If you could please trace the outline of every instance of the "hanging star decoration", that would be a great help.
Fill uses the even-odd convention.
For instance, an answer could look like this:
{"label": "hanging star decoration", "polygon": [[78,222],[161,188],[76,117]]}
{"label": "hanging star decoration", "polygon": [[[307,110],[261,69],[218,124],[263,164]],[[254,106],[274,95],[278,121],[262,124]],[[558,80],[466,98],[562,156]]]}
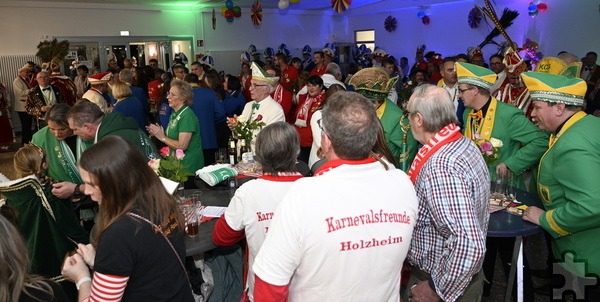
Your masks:
{"label": "hanging star decoration", "polygon": [[483,15],[480,9],[476,7],[475,7],[469,12],[468,17],[468,23],[471,29],[472,28],[477,28],[481,22]]}
{"label": "hanging star decoration", "polygon": [[392,17],[391,15],[387,17],[384,22],[384,27],[388,32],[392,32],[396,30],[397,26],[397,21],[395,17]]}
{"label": "hanging star decoration", "polygon": [[252,5],[251,10],[251,15],[252,23],[257,26],[261,24],[262,20],[263,14],[262,4],[258,1],[257,1]]}
{"label": "hanging star decoration", "polygon": [[216,13],[214,8],[213,7],[212,14],[212,26],[213,30],[216,30]]}
{"label": "hanging star decoration", "polygon": [[341,13],[347,10],[352,3],[352,1],[350,0],[331,0],[332,7],[337,13]]}

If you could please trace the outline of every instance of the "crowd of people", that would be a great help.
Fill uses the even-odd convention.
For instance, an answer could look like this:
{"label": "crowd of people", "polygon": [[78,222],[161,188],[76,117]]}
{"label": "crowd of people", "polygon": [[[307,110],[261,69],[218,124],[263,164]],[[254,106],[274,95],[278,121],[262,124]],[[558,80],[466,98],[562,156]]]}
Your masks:
{"label": "crowd of people", "polygon": [[[531,64],[512,49],[489,57],[489,70],[480,50],[448,57],[419,48],[413,66],[403,57],[398,61],[379,48],[352,64],[338,64],[331,45],[313,52],[310,46],[303,47],[303,59],[291,56],[285,47],[265,50],[264,59],[252,44],[241,56],[240,75],[220,74],[211,56],[205,56],[187,66],[180,59],[166,72],[153,58],[147,66],[113,65],[105,72],[90,74],[87,66],[79,66],[74,81],[56,69],[40,70],[32,61],[21,67],[13,83],[14,105],[22,126],[22,147],[13,158],[19,180],[1,182],[0,190],[7,198],[0,220],[0,233],[18,229],[21,235],[2,236],[2,253],[18,262],[0,265],[19,272],[17,282],[11,278],[9,291],[0,290],[5,297],[51,297],[60,302],[63,295],[82,301],[113,300],[194,300],[186,273],[183,218],[175,199],[166,192],[148,161],[159,157],[158,149],[184,150],[183,167],[188,175],[216,162],[217,150],[226,148],[240,121],[259,121],[263,126],[253,128],[248,145],[262,169],[262,176],[239,187],[222,217],[215,224],[213,242],[223,247],[246,240],[248,255],[243,297],[247,301],[344,301],[348,300],[399,301],[476,301],[489,294],[498,252],[507,271],[515,238],[487,238],[491,181],[511,175],[515,187],[539,196],[545,208],[529,207],[521,218],[545,229],[551,258],[558,261],[570,250],[574,259],[587,260],[587,273],[567,267],[574,279],[585,283],[586,273],[600,274],[600,248],[594,239],[599,231],[596,176],[600,169],[600,138],[593,128],[599,127],[600,73],[595,52],[588,53],[582,62],[567,51]],[[9,110],[5,89],[0,85],[0,123]],[[533,290],[525,258],[525,296],[533,300]],[[311,167],[312,177],[303,177],[296,168],[299,160]],[[1,128],[0,149],[15,136]],[[40,243],[53,245],[52,254],[41,248]],[[43,200],[34,209],[26,205],[39,198]],[[194,177],[189,178],[184,187],[195,188]],[[587,296],[597,298],[599,290],[589,289]],[[26,248],[30,259],[17,254]],[[6,270],[0,269],[0,281],[5,279]]]}

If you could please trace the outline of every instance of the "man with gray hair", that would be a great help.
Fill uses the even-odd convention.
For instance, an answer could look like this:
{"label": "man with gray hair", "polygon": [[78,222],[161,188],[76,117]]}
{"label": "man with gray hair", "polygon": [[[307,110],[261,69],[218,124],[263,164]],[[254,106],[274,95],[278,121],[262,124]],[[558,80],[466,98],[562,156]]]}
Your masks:
{"label": "man with gray hair", "polygon": [[488,207],[490,195],[490,180],[487,167],[479,149],[472,141],[461,134],[452,100],[444,88],[431,85],[421,85],[416,88],[407,105],[408,117],[413,135],[423,145],[414,161],[408,174],[414,184],[419,202],[419,214],[408,256],[411,267],[411,275],[408,285],[408,296],[416,301],[480,301],[483,291],[483,275],[481,271],[486,249],[485,244],[489,218]]}
{"label": "man with gray hair", "polygon": [[342,76],[341,70],[338,64],[332,62],[332,63],[327,64],[325,74],[321,75],[321,77],[323,80],[324,86],[325,88],[329,88],[332,84],[338,84],[345,88],[345,83],[341,82]]}
{"label": "man with gray hair", "polygon": [[[279,78],[275,76],[270,75],[255,63],[253,62],[251,66],[252,72],[252,76],[250,88],[250,92],[252,100],[246,104],[240,116],[234,115],[234,118],[228,119],[227,124],[229,128],[233,131],[237,122],[243,122],[251,120],[259,120],[263,122],[267,125],[279,121],[285,121],[285,115],[281,105],[280,105],[269,95],[274,92]],[[254,141],[260,129],[253,130],[252,149],[254,149]]]}
{"label": "man with gray hair", "polygon": [[379,122],[371,101],[356,93],[340,91],[332,95],[323,109],[323,116],[320,122],[323,154],[328,161],[316,173],[315,177],[300,179],[294,183],[274,213],[267,237],[254,263],[255,281],[254,301],[399,301],[401,266],[407,254],[417,216],[417,200],[413,187],[405,173],[397,169],[388,169],[371,155],[379,130]]}
{"label": "man with gray hair", "polygon": [[154,145],[143,131],[138,126],[137,122],[132,118],[123,116],[120,112],[114,112],[105,115],[98,106],[89,101],[83,100],[73,106],[67,115],[69,127],[73,130],[73,133],[77,135],[83,140],[92,144],[96,143],[106,136],[114,135],[123,137],[135,145],[140,152],[150,160],[158,158],[158,153]]}

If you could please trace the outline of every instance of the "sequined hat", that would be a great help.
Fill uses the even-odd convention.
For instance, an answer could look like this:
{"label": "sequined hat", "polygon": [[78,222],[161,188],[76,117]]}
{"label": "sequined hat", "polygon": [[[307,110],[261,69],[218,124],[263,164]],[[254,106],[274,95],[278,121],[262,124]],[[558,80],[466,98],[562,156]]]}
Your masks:
{"label": "sequined hat", "polygon": [[268,83],[272,85],[272,86],[276,86],[279,79],[279,77],[270,75],[254,62],[253,61],[251,65],[252,75],[252,79],[255,80]]}
{"label": "sequined hat", "polygon": [[398,76],[391,78],[383,69],[371,67],[362,69],[352,76],[349,82],[349,85],[353,86],[355,91],[372,100],[379,100],[377,101],[385,100],[391,89],[398,80]]}
{"label": "sequined hat", "polygon": [[459,85],[460,84],[469,84],[473,85],[489,90],[495,82],[497,78],[497,74],[490,70],[486,68],[478,66],[473,64],[460,62],[456,62],[455,65]]}
{"label": "sequined hat", "polygon": [[586,82],[579,78],[569,78],[564,76],[538,72],[525,72],[521,75],[524,82],[530,92],[531,100],[537,100],[555,103],[563,103],[567,105],[582,106],[584,105],[584,98],[587,88]]}

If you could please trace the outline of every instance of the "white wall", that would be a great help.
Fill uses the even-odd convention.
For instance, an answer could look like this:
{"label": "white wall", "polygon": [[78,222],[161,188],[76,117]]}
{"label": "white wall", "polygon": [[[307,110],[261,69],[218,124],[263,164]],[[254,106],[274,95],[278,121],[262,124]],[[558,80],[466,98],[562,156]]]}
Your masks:
{"label": "white wall", "polygon": [[[217,11],[217,30],[212,29],[211,14],[196,8],[174,8],[167,10],[146,6],[120,6],[105,4],[60,4],[46,5],[24,1],[1,4],[0,33],[0,55],[33,54],[37,51],[36,46],[43,36],[118,36],[120,30],[129,30],[132,36],[193,36],[195,40],[205,39],[205,48],[194,48],[197,54],[207,51],[243,51],[252,43],[261,50],[268,46],[275,48],[285,42],[293,55],[299,55],[302,47],[307,44],[317,49],[328,42],[352,42],[354,29],[376,29],[376,44],[397,57],[406,56],[413,61],[416,45],[426,44],[428,49],[450,55],[466,51],[467,47],[479,44],[489,31],[483,23],[478,29],[468,28],[467,14],[474,4],[482,4],[481,0],[469,0],[431,6],[431,24],[423,25],[417,17],[418,8],[394,9],[394,0],[388,0],[370,6],[351,9],[343,14],[335,14],[330,11],[286,12],[266,9],[261,27],[252,26],[248,9],[243,10],[242,17],[229,24]],[[528,0],[495,0],[500,12],[506,5],[518,10],[522,14],[508,31],[514,41],[522,44],[528,37],[539,42],[542,53],[555,56],[559,50],[567,50],[581,57],[590,49],[600,53],[600,39],[595,33],[600,27],[598,1],[586,0],[569,1],[561,0],[544,0],[550,9],[532,20],[527,14]],[[389,34],[383,27],[383,21],[390,14],[398,19],[398,30]],[[495,51],[495,47],[490,46],[483,49],[486,59]],[[374,11],[386,11],[383,13],[371,13]]]}
{"label": "white wall", "polygon": [[[405,55],[413,63],[417,45],[426,44],[428,50],[434,50],[445,55],[454,55],[458,53],[465,53],[467,48],[481,43],[490,31],[483,21],[478,29],[472,29],[468,26],[467,17],[474,4],[483,5],[483,1],[477,0],[435,5],[430,7],[430,25],[423,25],[417,17],[418,8],[396,9],[389,7],[387,12],[374,14],[369,11],[382,9],[381,5],[354,9],[348,20],[346,36],[352,37],[354,30],[376,29],[376,44],[398,58]],[[520,15],[508,30],[509,36],[521,46],[527,38],[539,43],[541,52],[553,57],[561,50],[569,51],[582,58],[588,50],[600,53],[600,39],[596,31],[600,28],[600,14],[597,1],[585,0],[572,1],[556,0],[543,0],[548,6],[548,10],[534,18],[529,18],[527,8],[530,0],[496,0],[498,15],[506,7],[519,11]],[[384,30],[384,20],[390,14],[398,20],[397,30],[391,33]],[[496,51],[496,47],[491,45],[482,49],[486,60]],[[505,38],[497,37],[496,41],[503,42]]]}
{"label": "white wall", "polygon": [[138,7],[107,5],[55,5],[53,7],[33,6],[9,7],[0,7],[2,14],[0,21],[0,40],[2,44],[0,55],[25,54],[35,54],[37,50],[36,45],[46,37],[51,38],[55,36],[119,36],[121,30],[129,30],[131,36],[158,36],[181,35],[193,36],[197,39],[201,39],[201,15],[198,11],[188,10],[171,10],[163,11],[146,7]]}

